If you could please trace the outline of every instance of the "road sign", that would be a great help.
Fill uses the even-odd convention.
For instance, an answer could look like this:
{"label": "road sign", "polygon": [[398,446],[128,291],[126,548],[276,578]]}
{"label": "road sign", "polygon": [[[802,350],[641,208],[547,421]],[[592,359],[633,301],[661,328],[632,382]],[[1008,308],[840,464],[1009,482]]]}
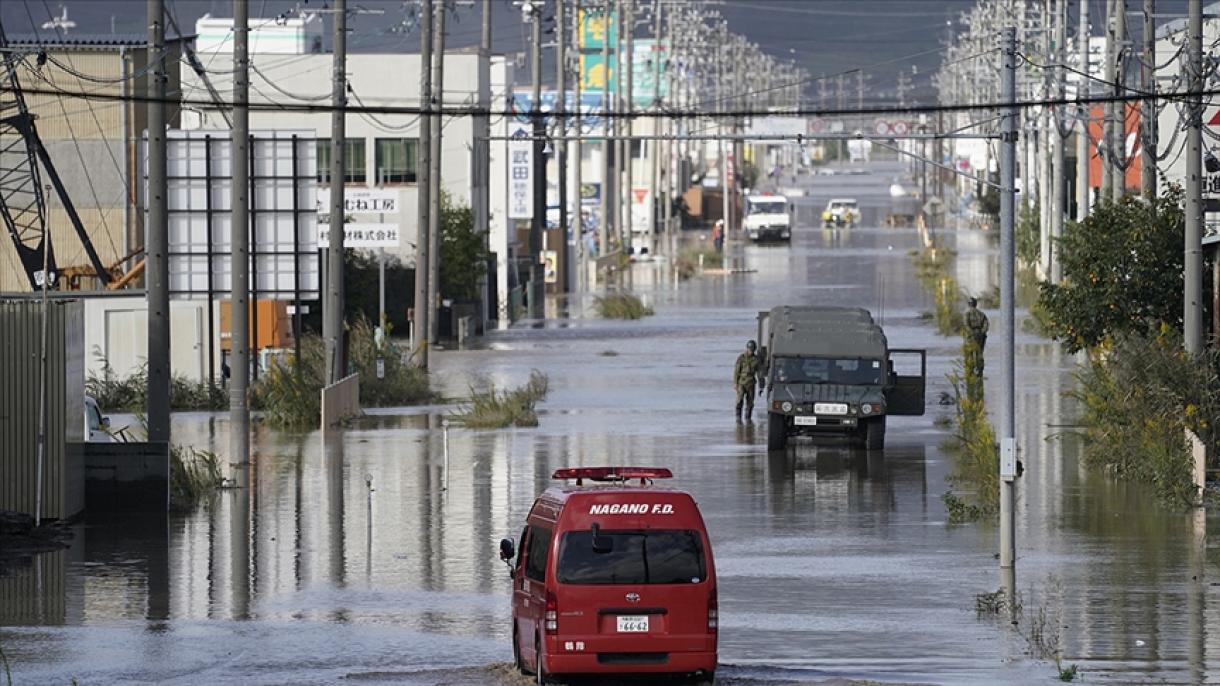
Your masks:
{"label": "road sign", "polygon": [[814,134],[823,133],[826,129],[826,120],[820,117],[810,118],[808,125],[809,133]]}
{"label": "road sign", "polygon": [[898,135],[904,135],[908,133],[910,127],[908,121],[898,121],[892,122],[891,127],[893,134]]}
{"label": "road sign", "polygon": [[891,127],[888,121],[881,119],[876,119],[873,128],[875,134],[884,136],[889,135],[891,131]]}

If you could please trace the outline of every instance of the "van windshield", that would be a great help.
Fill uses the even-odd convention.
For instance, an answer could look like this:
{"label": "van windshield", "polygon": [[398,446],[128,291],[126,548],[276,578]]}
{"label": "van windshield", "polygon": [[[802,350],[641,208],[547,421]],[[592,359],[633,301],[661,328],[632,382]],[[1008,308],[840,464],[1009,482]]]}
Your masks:
{"label": "van windshield", "polygon": [[560,583],[589,585],[606,584],[684,584],[699,583],[705,580],[705,563],[700,538],[697,532],[686,530],[601,530],[598,534],[598,549],[594,549],[592,531],[574,531],[564,534],[556,576]]}
{"label": "van windshield", "polygon": [[812,358],[778,357],[772,361],[774,383],[805,384],[881,385],[881,361],[859,358]]}

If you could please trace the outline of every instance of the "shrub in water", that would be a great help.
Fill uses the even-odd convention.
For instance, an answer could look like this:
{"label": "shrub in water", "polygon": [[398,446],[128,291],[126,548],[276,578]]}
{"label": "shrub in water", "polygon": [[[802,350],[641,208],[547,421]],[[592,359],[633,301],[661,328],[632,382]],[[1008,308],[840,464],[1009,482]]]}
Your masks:
{"label": "shrub in water", "polygon": [[635,320],[654,314],[653,309],[643,304],[639,297],[629,293],[615,293],[604,296],[595,296],[594,301],[595,308],[600,316],[607,319],[624,319]]}

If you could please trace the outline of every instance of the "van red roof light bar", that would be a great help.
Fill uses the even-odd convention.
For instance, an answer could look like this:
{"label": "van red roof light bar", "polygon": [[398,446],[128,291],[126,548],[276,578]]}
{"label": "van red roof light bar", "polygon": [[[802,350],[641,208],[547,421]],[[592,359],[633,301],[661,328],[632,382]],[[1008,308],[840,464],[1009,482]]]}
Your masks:
{"label": "van red roof light bar", "polygon": [[578,485],[582,485],[584,478],[599,482],[619,482],[637,478],[643,483],[647,479],[670,478],[674,476],[669,468],[638,467],[578,467],[556,469],[551,478],[558,480],[576,479]]}

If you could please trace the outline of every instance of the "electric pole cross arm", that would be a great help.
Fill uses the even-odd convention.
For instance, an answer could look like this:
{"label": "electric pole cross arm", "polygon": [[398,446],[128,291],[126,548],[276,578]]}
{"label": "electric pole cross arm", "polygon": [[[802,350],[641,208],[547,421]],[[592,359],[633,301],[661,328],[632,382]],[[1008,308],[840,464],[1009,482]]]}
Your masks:
{"label": "electric pole cross arm", "polygon": [[22,55],[12,49],[0,23],[0,49],[3,53],[3,79],[0,83],[0,214],[33,290],[42,287],[44,254],[50,278],[48,286],[54,286],[57,269],[48,227],[47,207],[39,167],[41,163],[49,181],[81,242],[99,280],[107,286],[113,277],[100,259],[37,131],[34,116],[28,110],[17,74],[17,67]]}

